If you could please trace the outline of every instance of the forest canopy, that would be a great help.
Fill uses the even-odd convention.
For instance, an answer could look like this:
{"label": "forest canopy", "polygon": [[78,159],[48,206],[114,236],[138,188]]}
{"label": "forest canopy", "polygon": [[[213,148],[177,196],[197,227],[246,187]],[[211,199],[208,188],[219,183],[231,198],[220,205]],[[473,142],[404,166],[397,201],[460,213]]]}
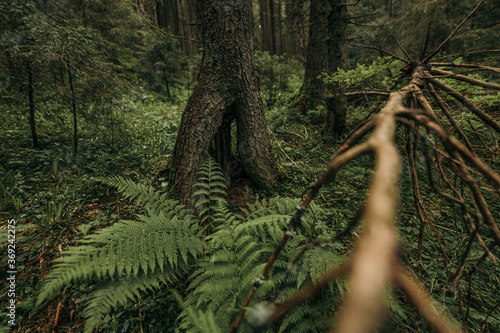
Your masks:
{"label": "forest canopy", "polygon": [[1,267],[0,332],[387,332],[500,332],[499,260],[500,178],[500,51],[499,6],[492,0],[460,1],[346,0],[108,0],[17,0],[0,2],[0,219]]}

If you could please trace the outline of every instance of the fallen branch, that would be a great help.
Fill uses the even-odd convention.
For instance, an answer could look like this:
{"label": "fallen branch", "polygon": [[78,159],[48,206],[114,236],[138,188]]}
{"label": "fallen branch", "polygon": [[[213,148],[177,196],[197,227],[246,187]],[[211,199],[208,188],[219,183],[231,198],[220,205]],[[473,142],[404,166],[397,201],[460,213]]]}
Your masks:
{"label": "fallen branch", "polygon": [[464,105],[485,123],[495,130],[496,132],[500,133],[500,124],[494,120],[487,114],[486,114],[459,92],[441,81],[437,79],[432,77],[427,78],[431,84],[435,86],[452,96]]}
{"label": "fallen branch", "polygon": [[395,269],[395,281],[408,296],[413,303],[414,303],[421,313],[436,331],[444,333],[460,332],[456,324],[448,318],[446,314],[437,309],[437,305],[433,302],[430,294],[423,288],[419,284],[410,274],[409,272],[401,268]]}
{"label": "fallen branch", "polygon": [[500,73],[500,68],[475,64],[469,64],[465,63],[459,64],[452,63],[436,62],[431,62],[428,64],[434,67],[438,66],[447,67],[458,67],[471,68],[481,70],[487,70],[495,72]]}
{"label": "fallen branch", "polygon": [[467,75],[455,74],[455,73],[443,70],[432,68],[431,73],[435,75],[440,75],[443,77],[448,77],[465,82],[478,86],[489,89],[496,90],[500,90],[500,85],[483,81],[466,76]]}

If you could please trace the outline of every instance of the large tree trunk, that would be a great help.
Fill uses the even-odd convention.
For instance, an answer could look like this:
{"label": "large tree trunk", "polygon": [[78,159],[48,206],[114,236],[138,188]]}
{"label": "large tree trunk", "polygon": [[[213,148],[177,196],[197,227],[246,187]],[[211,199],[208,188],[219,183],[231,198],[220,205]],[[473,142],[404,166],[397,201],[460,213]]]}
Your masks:
{"label": "large tree trunk", "polygon": [[182,196],[182,202],[188,203],[197,171],[203,161],[203,151],[216,151],[215,155],[224,170],[227,166],[226,164],[230,154],[230,127],[232,120],[236,120],[237,128],[237,153],[245,171],[261,188],[272,188],[276,182],[276,167],[274,157],[272,156],[262,103],[254,75],[248,30],[248,14],[245,0],[213,0],[203,2],[202,15],[202,24],[204,35],[204,54],[197,84],[188,102],[182,118],[174,151],[171,169],[174,173],[175,183]]}

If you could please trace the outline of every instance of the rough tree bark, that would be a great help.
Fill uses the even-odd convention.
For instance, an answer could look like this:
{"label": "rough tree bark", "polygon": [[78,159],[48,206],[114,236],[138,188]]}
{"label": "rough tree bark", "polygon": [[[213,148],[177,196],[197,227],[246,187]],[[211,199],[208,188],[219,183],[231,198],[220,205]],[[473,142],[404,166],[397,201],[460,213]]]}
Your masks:
{"label": "rough tree bark", "polygon": [[245,0],[212,0],[203,2],[201,19],[204,37],[204,54],[197,84],[188,102],[181,121],[173,156],[171,170],[174,174],[174,181],[184,203],[189,203],[190,194],[197,172],[203,161],[202,151],[212,150],[217,160],[223,169],[227,168],[231,150],[231,141],[230,128],[232,121],[236,120],[237,130],[237,150],[240,161],[247,175],[262,188],[272,188],[276,182],[276,165],[271,150],[262,103],[254,75],[248,30],[248,14]]}

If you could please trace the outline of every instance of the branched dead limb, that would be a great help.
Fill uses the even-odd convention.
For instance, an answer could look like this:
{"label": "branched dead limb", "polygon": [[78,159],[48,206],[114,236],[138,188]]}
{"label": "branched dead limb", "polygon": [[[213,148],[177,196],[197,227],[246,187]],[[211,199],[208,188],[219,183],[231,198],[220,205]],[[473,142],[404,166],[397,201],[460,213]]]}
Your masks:
{"label": "branched dead limb", "polygon": [[[467,205],[465,200],[461,194],[445,175],[442,165],[441,160],[436,153],[436,158],[439,174],[440,172],[441,177],[445,183],[455,194],[456,198],[448,195],[445,193],[441,192],[441,196],[442,195],[458,203],[463,207],[466,219],[468,220],[472,230],[475,232],[476,226],[472,218],[473,215],[478,221],[480,218],[480,216],[471,210]],[[476,231],[475,236],[478,242],[488,255],[495,261],[500,261],[496,256],[494,256],[488,247],[484,242],[481,236]],[[437,190],[435,187],[434,185],[435,190]]]}
{"label": "branched dead limb", "polygon": [[[452,284],[460,278],[475,239],[485,250],[485,256],[495,257],[480,236],[478,225],[474,222],[473,215],[478,220],[483,219],[493,235],[495,247],[500,245],[500,233],[481,191],[464,161],[467,161],[492,183],[495,189],[500,193],[500,177],[477,157],[465,135],[453,118],[446,105],[433,88],[428,88],[445,115],[469,149],[448,134],[440,124],[438,118],[421,90],[428,82],[454,97],[491,127],[500,132],[500,125],[455,90],[428,74],[429,66],[417,64],[412,70],[411,84],[396,92],[391,93],[386,104],[379,114],[362,123],[340,146],[289,222],[287,230],[270,257],[265,267],[250,290],[230,331],[235,332],[244,313],[258,287],[262,284],[282,249],[300,226],[305,211],[322,186],[334,180],[337,172],[344,164],[364,153],[373,151],[376,158],[375,170],[363,214],[364,233],[352,257],[343,265],[334,269],[322,277],[319,283],[303,288],[288,300],[272,308],[271,320],[276,320],[293,307],[307,299],[323,288],[337,276],[350,272],[350,288],[334,331],[343,332],[368,332],[385,318],[384,302],[386,290],[393,282],[398,283],[433,327],[440,332],[458,332],[455,324],[434,305],[430,296],[399,264],[397,259],[398,245],[395,228],[399,171],[399,154],[394,143],[397,119],[417,133],[410,120],[415,120],[440,137],[446,152],[441,152],[435,145],[437,168],[442,179],[455,195],[446,194],[444,189],[437,192],[461,205],[472,229],[466,250],[454,275],[448,274],[448,279]],[[433,223],[426,214],[420,199],[416,174],[415,149],[407,142],[407,152],[414,191],[416,206],[422,228],[427,220],[432,226],[445,261],[447,256]],[[448,157],[455,172],[467,186],[478,212],[474,212],[466,203],[464,196],[446,177],[438,152]],[[405,109],[401,103],[410,96],[414,96],[423,111]],[[314,245],[323,241],[318,240],[302,249],[301,254]],[[429,179],[433,188],[438,189],[433,182],[431,173]],[[370,132],[370,136],[363,142],[358,142]],[[294,264],[300,259],[300,254],[290,264]],[[462,316],[466,322],[468,313]],[[427,167],[430,173],[430,160]],[[420,244],[419,253],[423,250]]]}
{"label": "branched dead limb", "polygon": [[476,157],[472,156],[457,140],[449,136],[443,128],[433,121],[426,115],[415,113],[414,114],[406,112],[405,114],[410,116],[438,134],[443,142],[444,145],[449,154],[454,157],[454,159],[462,162],[458,163],[454,163],[457,173],[462,175],[462,179],[465,181],[476,204],[486,224],[491,231],[497,245],[500,245],[500,231],[476,182],[472,177],[463,162],[461,156],[465,157],[471,162],[491,180],[495,183],[498,192],[500,189],[500,177],[496,174]]}
{"label": "branched dead limb", "polygon": [[404,291],[426,319],[436,331],[443,333],[460,332],[455,323],[451,320],[448,317],[444,312],[438,310],[437,305],[432,301],[432,297],[408,271],[401,268],[396,268],[394,274],[395,281],[400,287]]}
{"label": "branched dead limb", "polygon": [[443,91],[447,93],[456,99],[466,107],[478,117],[485,123],[492,128],[497,132],[500,133],[500,124],[494,120],[489,115],[485,113],[481,110],[475,105],[471,102],[462,94],[456,90],[441,81],[437,79],[432,77],[427,77],[431,84],[437,87]]}
{"label": "branched dead limb", "polygon": [[[475,64],[465,64],[467,63],[458,64],[446,62],[431,62],[428,64],[434,67],[438,66],[441,67],[457,67],[470,68],[480,70],[485,70],[492,71],[498,73],[500,73],[500,68]],[[500,50],[496,50],[494,51],[499,51],[500,53]]]}
{"label": "branched dead limb", "polygon": [[[264,280],[277,258],[279,254],[288,241],[293,235],[296,230],[300,227],[300,221],[306,209],[317,194],[323,185],[333,180],[338,169],[347,162],[360,155],[371,150],[371,146],[365,142],[351,149],[339,154],[336,154],[328,164],[326,169],[313,186],[301,205],[298,206],[295,214],[289,221],[289,230],[285,232],[282,238],[270,257],[265,267],[258,278],[258,283],[254,283],[240,309],[239,313],[232,326],[230,332],[235,332],[243,315],[255,292]],[[361,127],[367,131],[370,127],[368,121],[365,127]]]}
{"label": "branched dead limb", "polygon": [[[448,267],[450,260],[444,248],[440,237],[433,222],[428,216],[421,199],[419,187],[415,159],[415,150],[418,137],[414,139],[415,146],[412,145],[409,136],[407,136],[405,146],[407,155],[410,178],[411,178],[413,189],[413,194],[415,207],[420,224],[418,240],[418,247],[417,253],[418,259],[421,263],[422,257],[423,240],[425,225],[425,223],[430,224],[439,246],[444,261],[444,265],[448,278],[450,274]],[[429,175],[429,181],[432,181],[432,174],[430,171],[430,156],[426,156],[426,160],[428,165]],[[414,135],[419,135],[416,131]]]}
{"label": "branched dead limb", "polygon": [[432,68],[431,70],[431,74],[438,75],[442,77],[447,77],[451,78],[485,88],[495,90],[500,90],[500,85],[483,81],[469,77],[465,75],[457,74],[448,71],[436,69],[437,68]]}
{"label": "branched dead limb", "polygon": [[300,252],[299,252],[288,266],[282,281],[274,298],[276,302],[280,297],[281,289],[286,282],[289,275],[292,271],[295,266],[305,253],[307,251],[321,244],[332,243],[338,241],[350,233],[358,223],[361,216],[361,212],[358,212],[357,216],[347,224],[345,228],[340,232],[334,236],[330,238],[321,238],[314,241],[303,246]]}
{"label": "branched dead limb", "polygon": [[370,187],[370,193],[366,201],[364,213],[365,228],[363,236],[352,259],[352,271],[350,279],[351,287],[343,308],[338,324],[334,330],[338,332],[367,332],[381,321],[384,316],[384,303],[386,288],[392,281],[392,269],[397,266],[397,254],[398,244],[395,234],[395,218],[397,202],[397,183],[399,175],[399,155],[393,142],[396,128],[395,114],[402,109],[402,102],[415,87],[411,84],[398,92],[392,93],[385,107],[381,110],[372,135],[366,142],[372,146],[376,156],[375,172]]}
{"label": "branched dead limb", "polygon": [[[500,193],[500,176],[496,173],[476,156],[472,155],[458,140],[448,135],[445,129],[433,121],[426,115],[415,112],[399,112],[398,115],[413,118],[426,126],[437,134],[443,142],[446,149],[455,162],[459,161],[461,157],[465,158],[471,164],[480,171],[482,175],[491,181],[496,191]],[[457,157],[453,155],[455,152],[461,154]]]}
{"label": "branched dead limb", "polygon": [[474,150],[466,135],[463,132],[454,119],[451,115],[446,106],[435,90],[432,86],[433,85],[427,85],[429,91],[431,95],[442,111],[445,116],[448,120],[454,129],[465,144],[471,153],[476,156],[477,155]]}

